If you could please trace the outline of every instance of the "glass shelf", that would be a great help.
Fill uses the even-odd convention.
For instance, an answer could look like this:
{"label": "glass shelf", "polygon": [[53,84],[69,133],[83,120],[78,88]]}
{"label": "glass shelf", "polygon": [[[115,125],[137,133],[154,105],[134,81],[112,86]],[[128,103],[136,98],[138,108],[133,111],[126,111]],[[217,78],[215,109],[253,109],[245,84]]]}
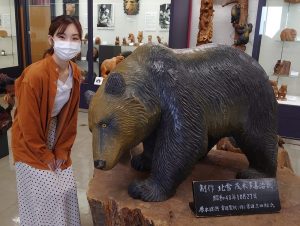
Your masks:
{"label": "glass shelf", "polygon": [[288,95],[286,97],[287,100],[278,100],[279,105],[280,104],[291,105],[296,106],[300,106],[300,96],[296,96]]}

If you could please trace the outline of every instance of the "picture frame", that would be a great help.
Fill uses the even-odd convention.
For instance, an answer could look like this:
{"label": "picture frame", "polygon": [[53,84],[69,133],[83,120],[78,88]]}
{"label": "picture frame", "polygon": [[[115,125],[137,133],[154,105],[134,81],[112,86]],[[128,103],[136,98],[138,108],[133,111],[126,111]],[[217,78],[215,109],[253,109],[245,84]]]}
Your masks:
{"label": "picture frame", "polygon": [[63,0],[63,12],[65,15],[69,15],[75,17],[79,20],[79,0]]}
{"label": "picture frame", "polygon": [[97,7],[97,28],[102,29],[114,29],[114,5],[110,3],[106,3],[108,4],[98,4]]}
{"label": "picture frame", "polygon": [[139,9],[140,5],[139,4],[139,0],[123,0],[123,3],[124,13],[128,15],[135,15],[139,14]]}
{"label": "picture frame", "polygon": [[160,6],[159,13],[159,25],[160,29],[168,31],[167,30],[169,29],[170,25],[170,8],[171,4],[167,4],[169,3],[165,4],[161,4]]}

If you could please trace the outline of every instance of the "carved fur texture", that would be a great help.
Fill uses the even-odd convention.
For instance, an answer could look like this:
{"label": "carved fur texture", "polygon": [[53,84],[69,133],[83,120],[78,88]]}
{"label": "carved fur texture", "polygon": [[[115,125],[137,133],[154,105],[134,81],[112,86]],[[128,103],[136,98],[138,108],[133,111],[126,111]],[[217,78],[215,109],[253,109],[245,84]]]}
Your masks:
{"label": "carved fur texture", "polygon": [[91,102],[89,110],[89,127],[93,134],[93,145],[94,159],[103,170],[109,170],[116,164],[123,153],[143,141],[144,146],[144,153],[132,157],[132,165],[135,169],[150,172],[149,177],[143,180],[132,182],[128,189],[129,196],[146,201],[163,201],[174,195],[178,186],[189,174],[196,163],[207,155],[208,151],[223,137],[232,136],[248,159],[250,164],[249,169],[238,174],[237,178],[248,178],[275,177],[277,160],[277,102],[272,88],[265,72],[255,60],[240,50],[228,46],[209,44],[192,49],[173,50],[161,45],[145,44],[137,49],[128,57],[118,64],[98,90]]}

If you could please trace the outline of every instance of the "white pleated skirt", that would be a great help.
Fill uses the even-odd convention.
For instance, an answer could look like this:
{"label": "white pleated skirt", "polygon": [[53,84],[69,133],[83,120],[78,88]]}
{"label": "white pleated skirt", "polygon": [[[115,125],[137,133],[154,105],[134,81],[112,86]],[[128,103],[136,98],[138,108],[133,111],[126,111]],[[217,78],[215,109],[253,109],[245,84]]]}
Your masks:
{"label": "white pleated skirt", "polygon": [[19,209],[20,225],[23,226],[80,226],[80,219],[76,185],[73,174],[72,168],[71,166],[64,170],[58,169],[54,172],[49,170],[42,170],[34,168],[22,162],[16,162],[16,173]]}

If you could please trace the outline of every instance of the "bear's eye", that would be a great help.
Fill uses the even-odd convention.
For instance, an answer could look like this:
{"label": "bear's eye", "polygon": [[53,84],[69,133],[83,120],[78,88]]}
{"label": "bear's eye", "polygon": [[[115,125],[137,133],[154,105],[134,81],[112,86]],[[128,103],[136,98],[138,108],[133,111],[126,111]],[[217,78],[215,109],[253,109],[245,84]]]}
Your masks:
{"label": "bear's eye", "polygon": [[108,123],[106,122],[101,121],[97,123],[97,127],[100,128],[107,128],[108,127]]}

